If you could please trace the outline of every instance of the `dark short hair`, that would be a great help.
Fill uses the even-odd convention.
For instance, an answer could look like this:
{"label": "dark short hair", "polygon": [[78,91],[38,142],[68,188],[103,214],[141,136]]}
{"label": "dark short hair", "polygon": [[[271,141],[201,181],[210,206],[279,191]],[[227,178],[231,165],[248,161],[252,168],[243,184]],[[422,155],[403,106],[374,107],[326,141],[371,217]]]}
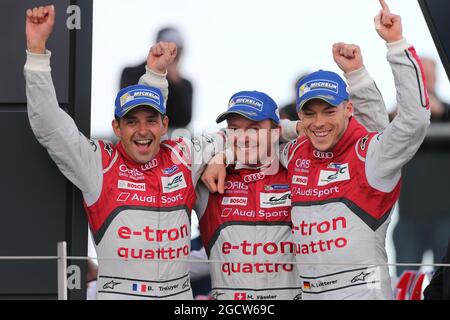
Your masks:
{"label": "dark short hair", "polygon": [[[125,116],[121,118],[116,115],[114,115],[115,120],[116,120],[118,123],[120,119],[126,118],[126,114]],[[158,114],[161,116],[161,120],[164,120],[165,117],[167,117],[167,114],[162,114],[158,112]]]}

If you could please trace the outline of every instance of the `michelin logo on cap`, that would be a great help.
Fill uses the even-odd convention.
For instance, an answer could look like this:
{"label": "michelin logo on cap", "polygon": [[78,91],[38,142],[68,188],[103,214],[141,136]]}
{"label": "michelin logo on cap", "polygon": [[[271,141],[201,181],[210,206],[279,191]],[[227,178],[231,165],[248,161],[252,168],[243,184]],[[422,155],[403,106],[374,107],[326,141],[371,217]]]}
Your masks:
{"label": "michelin logo on cap", "polygon": [[255,109],[261,112],[263,107],[263,102],[257,99],[243,96],[237,96],[239,97],[235,97],[231,100],[230,101],[228,105],[228,109],[229,109],[236,105],[244,105]]}
{"label": "michelin logo on cap", "polygon": [[340,94],[339,93],[338,83],[332,81],[326,80],[313,80],[302,85],[299,89],[299,97],[301,97],[312,90],[320,89],[321,90],[327,90],[332,92],[336,94]]}
{"label": "michelin logo on cap", "polygon": [[128,102],[140,97],[147,97],[155,100],[158,101],[160,100],[160,96],[156,93],[151,91],[134,91],[123,94],[120,99],[121,107],[122,107]]}

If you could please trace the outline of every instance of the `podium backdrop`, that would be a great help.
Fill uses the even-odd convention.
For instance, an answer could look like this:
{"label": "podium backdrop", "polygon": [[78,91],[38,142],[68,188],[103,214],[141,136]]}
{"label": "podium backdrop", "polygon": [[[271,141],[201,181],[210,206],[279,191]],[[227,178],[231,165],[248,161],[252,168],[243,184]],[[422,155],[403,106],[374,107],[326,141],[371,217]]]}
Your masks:
{"label": "podium backdrop", "polygon": [[[25,20],[26,8],[43,5],[47,5],[49,1],[13,0],[1,0],[0,5],[0,38],[3,44],[0,53],[0,133],[2,137],[0,164],[2,175],[0,182],[0,256],[55,256],[57,241],[67,241],[69,255],[86,256],[87,250],[87,224],[81,202],[81,194],[59,171],[48,155],[45,149],[38,143],[31,130],[26,111],[25,81],[23,74],[23,67],[26,59]],[[54,31],[48,43],[48,49],[52,51],[52,74],[60,106],[74,118],[79,128],[88,137],[90,132],[92,0],[71,1],[67,0],[54,1],[57,15]],[[44,260],[16,260],[8,261],[0,260],[0,299],[17,298],[43,298],[54,299],[57,295],[56,261]],[[66,21],[69,16],[66,12],[69,5],[78,5],[81,9],[81,30],[69,30],[66,26]],[[68,265],[77,263],[82,269],[81,290],[69,290],[69,299],[85,299],[86,261],[69,261]]]}

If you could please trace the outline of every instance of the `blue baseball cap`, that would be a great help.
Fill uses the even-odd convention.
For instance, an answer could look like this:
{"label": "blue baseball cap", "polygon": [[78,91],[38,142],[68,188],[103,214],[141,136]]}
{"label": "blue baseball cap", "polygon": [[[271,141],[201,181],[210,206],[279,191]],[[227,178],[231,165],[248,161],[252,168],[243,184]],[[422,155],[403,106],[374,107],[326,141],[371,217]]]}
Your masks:
{"label": "blue baseball cap", "polygon": [[296,91],[297,95],[296,102],[296,108],[298,112],[303,107],[305,103],[313,99],[320,99],[334,106],[338,105],[344,101],[349,99],[349,95],[346,83],[338,74],[330,71],[319,70],[308,75],[299,80],[296,86]]}
{"label": "blue baseball cap", "polygon": [[117,95],[115,101],[115,115],[120,118],[134,108],[140,106],[149,106],[157,111],[162,114],[166,114],[166,109],[164,103],[164,98],[162,93],[159,88],[143,85],[134,85],[126,87],[120,90]]}
{"label": "blue baseball cap", "polygon": [[269,119],[272,120],[278,124],[280,120],[279,115],[278,106],[272,98],[263,92],[253,91],[242,91],[235,94],[230,98],[227,111],[219,115],[216,120],[217,124],[223,121],[231,114],[237,114],[245,117],[253,121],[260,121]]}

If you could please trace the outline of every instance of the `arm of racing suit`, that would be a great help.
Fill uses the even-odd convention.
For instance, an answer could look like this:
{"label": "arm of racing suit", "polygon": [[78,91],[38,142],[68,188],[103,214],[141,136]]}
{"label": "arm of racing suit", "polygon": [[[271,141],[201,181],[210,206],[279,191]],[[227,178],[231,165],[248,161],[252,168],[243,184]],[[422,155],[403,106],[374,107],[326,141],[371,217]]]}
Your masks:
{"label": "arm of racing suit", "polygon": [[385,130],[380,133],[371,140],[368,147],[365,170],[369,184],[380,191],[391,192],[400,179],[402,166],[412,158],[419,148],[425,137],[430,121],[430,114],[428,98],[422,66],[414,48],[407,43],[405,39],[391,43],[387,43],[388,50],[387,57],[393,72],[397,94],[398,114]]}
{"label": "arm of racing suit", "polygon": [[[96,202],[101,192],[103,178],[102,161],[100,147],[97,141],[90,141],[79,131],[73,119],[59,107],[52,80],[50,62],[51,52],[47,50],[45,54],[34,54],[27,51],[27,59],[24,69],[24,73],[26,81],[27,109],[31,127],[39,143],[46,148],[49,154],[65,177],[81,190],[88,206]],[[158,86],[167,97],[167,87],[157,75],[149,76],[148,83]]]}
{"label": "arm of racing suit", "polygon": [[293,121],[285,119],[280,119],[280,123],[281,131],[280,141],[281,143],[288,142],[292,140],[297,138],[299,136],[299,132],[297,130],[297,125],[300,121]]}
{"label": "arm of racing suit", "polygon": [[68,179],[82,191],[86,199],[98,198],[102,183],[102,163],[99,145],[95,142],[91,142],[79,132],[73,119],[59,107],[52,80],[50,62],[51,52],[47,50],[45,54],[34,54],[27,51],[27,59],[24,69],[24,73],[26,81],[27,109],[31,127],[39,143],[46,148],[50,156],[64,175]]}
{"label": "arm of racing suit", "polygon": [[[383,98],[373,79],[369,74],[366,68],[364,67],[348,73],[344,73],[344,77],[346,78],[350,95],[350,99],[354,105],[354,117],[369,131],[380,131],[387,127],[389,121],[387,112]],[[294,140],[281,146],[280,149],[280,162],[286,169],[293,153],[293,148],[299,147]]]}
{"label": "arm of racing suit", "polygon": [[166,77],[167,73],[167,71],[163,74],[158,73],[154,71],[152,71],[147,65],[145,66],[146,72],[146,73],[140,77],[138,84],[146,85],[156,87],[160,89],[163,95],[164,99],[164,105],[167,105],[168,94],[169,92],[168,85],[168,81]]}
{"label": "arm of racing suit", "polygon": [[375,82],[368,72],[366,68],[363,67],[359,69],[348,73],[344,73],[344,77],[346,78],[350,95],[350,99],[354,105],[354,117],[370,132],[376,132],[384,130],[389,123],[388,114],[384,102],[384,100]]}
{"label": "arm of racing suit", "polygon": [[[225,151],[226,143],[226,136],[225,132],[219,132],[215,133],[204,133],[198,136],[190,137],[175,137],[182,140],[179,142],[180,149],[176,150],[170,146],[169,146],[178,157],[181,162],[191,170],[194,186],[196,185],[205,167],[215,154]],[[168,83],[164,75],[153,72],[147,65],[146,68],[146,73],[140,78],[139,83],[140,84],[156,86],[162,90],[166,103],[168,94]]]}

